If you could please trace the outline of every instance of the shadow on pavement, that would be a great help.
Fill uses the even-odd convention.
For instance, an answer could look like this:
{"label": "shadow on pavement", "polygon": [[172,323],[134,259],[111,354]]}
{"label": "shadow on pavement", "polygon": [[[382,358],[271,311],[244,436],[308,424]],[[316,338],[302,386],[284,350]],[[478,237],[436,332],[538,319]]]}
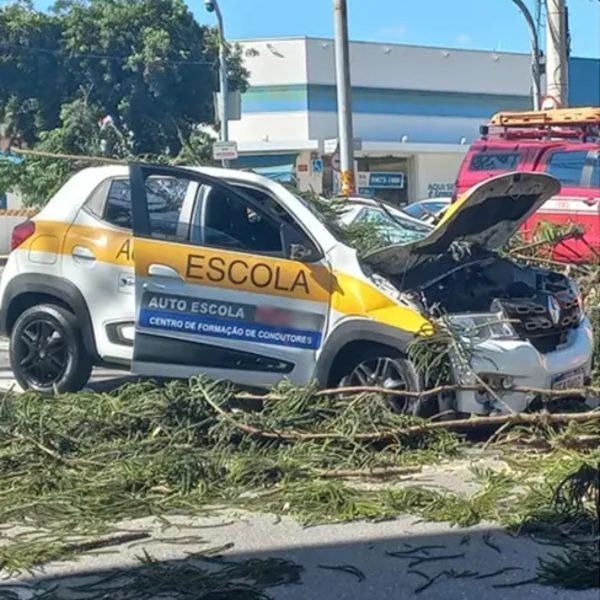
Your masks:
{"label": "shadow on pavement", "polygon": [[[290,518],[278,519],[272,515],[245,515],[220,525],[216,522],[180,520],[179,527],[153,533],[153,539],[113,548],[113,554],[83,554],[75,561],[54,564],[22,581],[41,590],[55,590],[52,600],[95,598],[134,600],[140,599],[257,600],[310,600],[315,599],[358,600],[402,600],[416,598],[427,600],[522,600],[526,598],[598,600],[598,589],[579,592],[551,588],[527,582],[535,576],[539,557],[561,552],[559,548],[538,544],[526,537],[513,537],[498,528],[451,529],[441,524],[419,523],[407,517],[384,523],[359,523],[303,528]],[[234,544],[217,557],[198,558],[211,547],[222,548],[228,544]],[[12,588],[22,598],[35,598],[30,589]]]}

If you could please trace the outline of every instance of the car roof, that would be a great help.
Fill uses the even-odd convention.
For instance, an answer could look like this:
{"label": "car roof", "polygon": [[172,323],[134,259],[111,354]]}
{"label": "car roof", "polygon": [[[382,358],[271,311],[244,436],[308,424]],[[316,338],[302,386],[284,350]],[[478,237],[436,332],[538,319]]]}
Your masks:
{"label": "car roof", "polygon": [[415,204],[441,203],[447,204],[451,203],[451,197],[437,197],[435,198],[430,198],[422,199],[414,203]]}
{"label": "car roof", "polygon": [[382,210],[391,210],[401,215],[401,218],[409,222],[413,222],[421,226],[425,223],[421,220],[406,212],[400,207],[392,203],[371,197],[355,196],[350,196],[346,198],[339,197],[335,199],[347,201],[346,202],[358,207],[363,206],[367,206],[381,209]]}

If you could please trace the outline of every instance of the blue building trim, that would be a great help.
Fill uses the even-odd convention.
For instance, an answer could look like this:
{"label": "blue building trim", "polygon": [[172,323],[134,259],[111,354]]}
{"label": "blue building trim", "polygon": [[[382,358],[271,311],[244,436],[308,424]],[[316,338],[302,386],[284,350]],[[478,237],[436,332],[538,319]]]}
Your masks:
{"label": "blue building trim", "polygon": [[290,164],[295,164],[298,154],[299,153],[280,153],[278,154],[267,154],[241,155],[238,159],[229,162],[233,168],[243,169],[270,168],[276,168]]}
{"label": "blue building trim", "polygon": [[[481,118],[485,119],[498,110],[526,110],[531,108],[531,98],[526,96],[461,93],[356,87],[353,90],[353,112],[361,114],[419,115],[427,116]],[[251,87],[242,97],[242,113],[279,112],[335,112],[337,108],[336,87],[327,85],[308,85],[299,84],[283,86],[261,86]]]}

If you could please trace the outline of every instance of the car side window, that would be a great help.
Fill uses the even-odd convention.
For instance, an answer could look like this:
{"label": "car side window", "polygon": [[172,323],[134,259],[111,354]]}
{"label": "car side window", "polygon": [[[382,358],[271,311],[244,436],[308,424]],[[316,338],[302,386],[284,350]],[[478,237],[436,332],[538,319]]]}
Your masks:
{"label": "car side window", "polygon": [[103,220],[113,225],[128,229],[132,229],[132,215],[131,192],[129,180],[125,179],[115,179],[110,182],[107,192],[106,200],[102,216]]}
{"label": "car side window", "polygon": [[273,254],[283,257],[284,251],[282,237],[279,225],[273,214],[269,215],[268,209],[262,210],[242,197],[223,187],[205,186],[202,226],[204,245],[231,250]]}
{"label": "car side window", "polygon": [[483,152],[479,152],[472,157],[469,167],[470,171],[507,171],[516,170],[520,157],[519,153],[508,153],[504,152],[500,153]]}
{"label": "car side window", "polygon": [[[152,235],[157,238],[187,240],[190,227],[190,220],[187,214],[191,212],[191,207],[185,208],[185,200],[190,197],[190,192],[194,192],[198,189],[198,185],[187,180],[165,177],[151,177],[145,182],[151,231]],[[132,212],[131,187],[129,179],[121,178],[107,180],[97,187],[86,204],[86,209],[105,222],[124,229],[132,229]]]}
{"label": "car side window", "polygon": [[565,186],[577,187],[581,185],[582,176],[588,153],[587,151],[558,151],[551,154],[546,166],[546,172],[555,177]]}

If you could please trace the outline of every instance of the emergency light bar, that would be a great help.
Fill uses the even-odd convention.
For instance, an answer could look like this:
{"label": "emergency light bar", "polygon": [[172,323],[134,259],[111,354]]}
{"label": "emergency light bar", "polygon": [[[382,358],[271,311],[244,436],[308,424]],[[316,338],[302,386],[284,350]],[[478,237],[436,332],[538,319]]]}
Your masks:
{"label": "emergency light bar", "polygon": [[600,139],[600,107],[584,107],[580,108],[556,109],[541,111],[511,112],[500,112],[494,115],[488,125],[479,128],[484,139],[489,135],[507,140],[512,139],[574,139],[587,142],[591,139]]}
{"label": "emergency light bar", "polygon": [[600,108],[596,107],[557,109],[545,111],[511,112],[501,112],[494,115],[489,124],[490,126],[511,127],[529,127],[552,126],[577,126],[595,125],[600,126]]}

